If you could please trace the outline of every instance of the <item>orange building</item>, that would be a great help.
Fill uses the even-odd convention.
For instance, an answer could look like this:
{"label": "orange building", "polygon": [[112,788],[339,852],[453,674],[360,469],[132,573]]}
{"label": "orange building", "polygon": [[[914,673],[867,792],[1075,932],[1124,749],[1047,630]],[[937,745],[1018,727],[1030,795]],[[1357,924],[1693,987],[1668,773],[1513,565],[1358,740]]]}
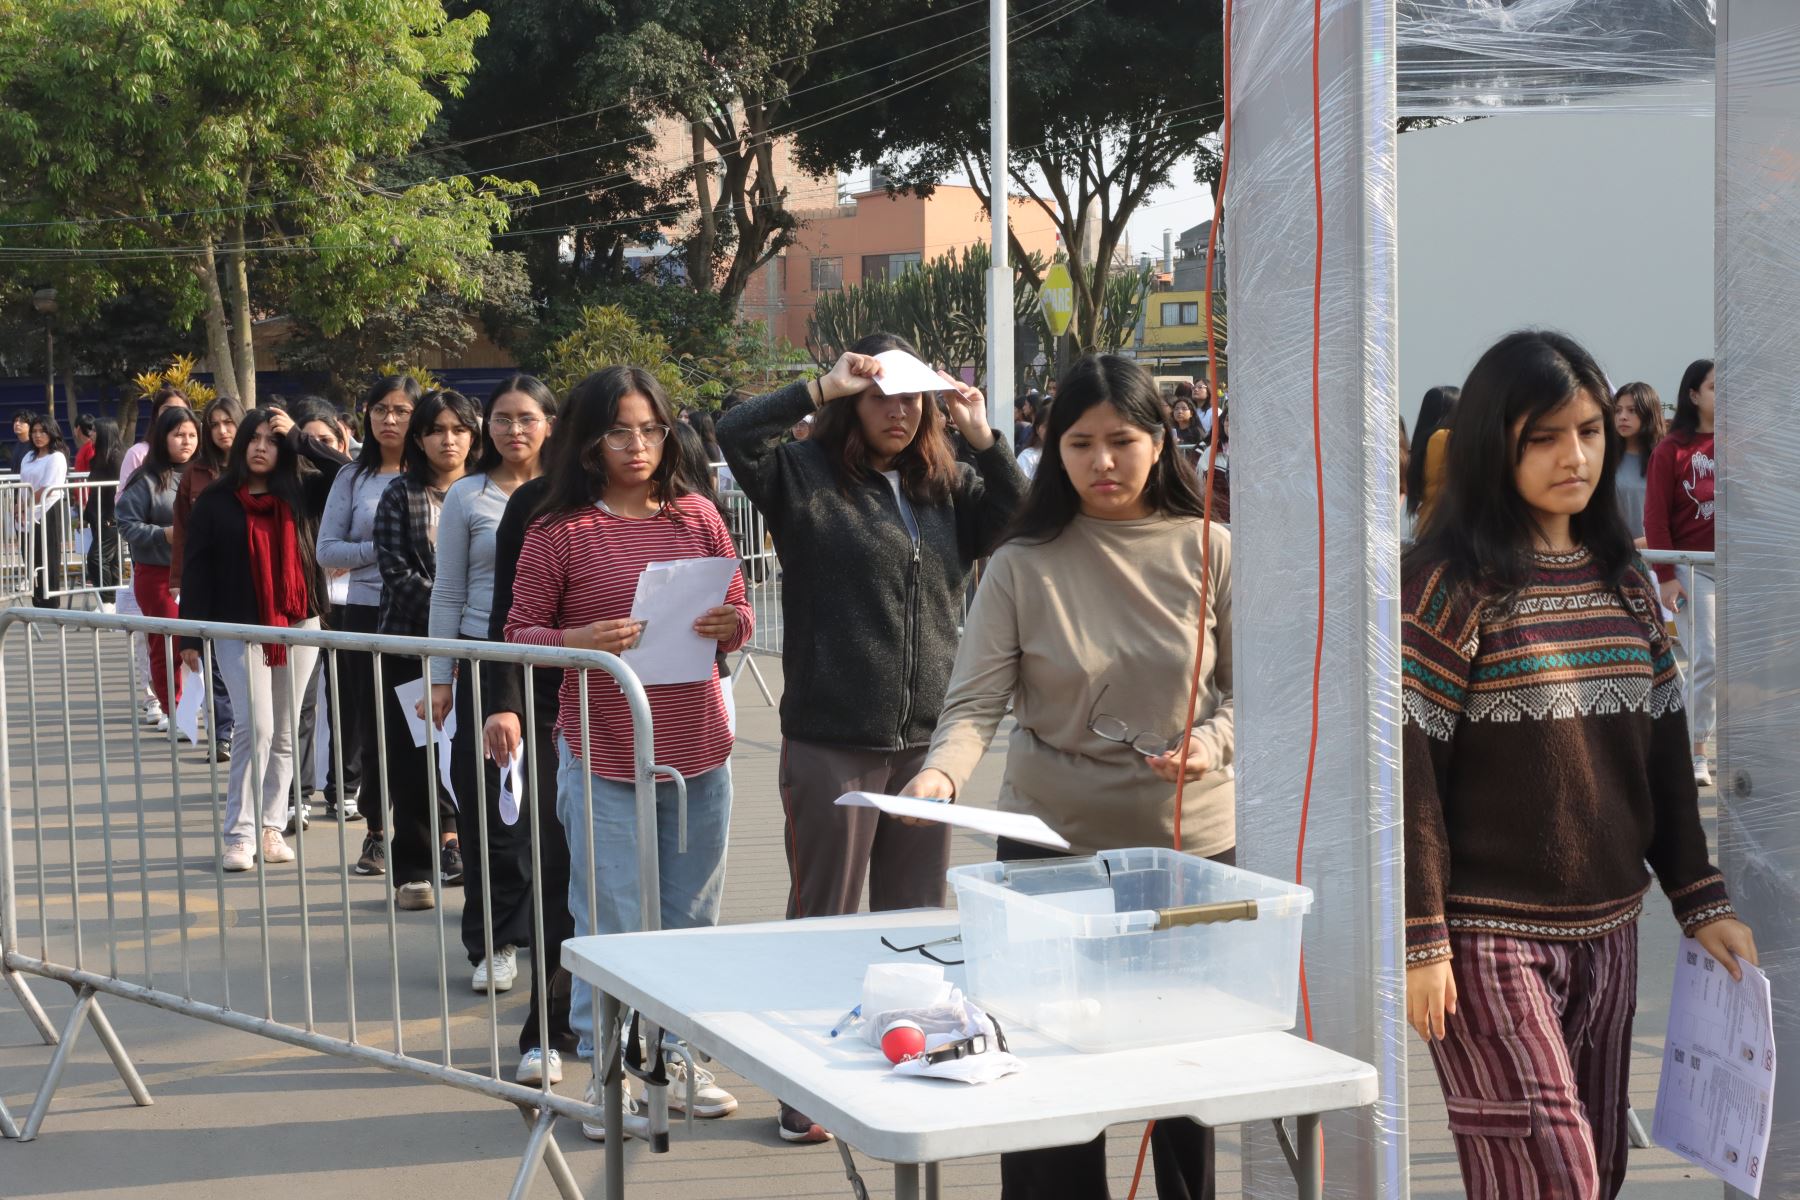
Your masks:
{"label": "orange building", "polygon": [[[796,243],[757,272],[744,295],[740,311],[745,318],[764,321],[772,334],[801,347],[806,345],[808,321],[819,294],[863,282],[890,278],[926,260],[989,241],[990,227],[988,213],[972,187],[940,184],[928,199],[909,194],[891,195],[880,189],[857,194],[840,206],[810,209],[796,205],[796,215],[803,221]],[[1011,203],[1012,231],[1025,248],[1051,260],[1057,248],[1057,236],[1050,217],[1030,201],[1014,198]]]}

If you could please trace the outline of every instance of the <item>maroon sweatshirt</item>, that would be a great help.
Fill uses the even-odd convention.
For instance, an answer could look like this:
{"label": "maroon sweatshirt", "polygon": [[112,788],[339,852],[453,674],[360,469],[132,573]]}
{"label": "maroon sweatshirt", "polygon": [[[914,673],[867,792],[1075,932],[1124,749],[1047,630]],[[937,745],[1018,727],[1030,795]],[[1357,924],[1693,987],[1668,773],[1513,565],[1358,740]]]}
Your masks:
{"label": "maroon sweatshirt", "polygon": [[[1649,461],[1646,482],[1644,528],[1649,550],[1713,551],[1714,547],[1714,523],[1716,474],[1713,433],[1677,434],[1670,435],[1658,444]],[[1655,568],[1658,579],[1665,582],[1674,578],[1674,567],[1660,565]]]}

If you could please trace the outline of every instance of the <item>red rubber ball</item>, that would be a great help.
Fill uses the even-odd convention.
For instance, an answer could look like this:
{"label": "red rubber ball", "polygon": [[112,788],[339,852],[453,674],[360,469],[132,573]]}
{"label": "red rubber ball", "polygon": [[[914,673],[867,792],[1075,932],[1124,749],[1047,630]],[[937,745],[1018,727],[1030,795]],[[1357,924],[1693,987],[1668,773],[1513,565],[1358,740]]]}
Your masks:
{"label": "red rubber ball", "polygon": [[903,1019],[891,1023],[883,1032],[880,1044],[883,1052],[890,1062],[895,1064],[924,1053],[926,1046],[924,1030],[915,1022]]}

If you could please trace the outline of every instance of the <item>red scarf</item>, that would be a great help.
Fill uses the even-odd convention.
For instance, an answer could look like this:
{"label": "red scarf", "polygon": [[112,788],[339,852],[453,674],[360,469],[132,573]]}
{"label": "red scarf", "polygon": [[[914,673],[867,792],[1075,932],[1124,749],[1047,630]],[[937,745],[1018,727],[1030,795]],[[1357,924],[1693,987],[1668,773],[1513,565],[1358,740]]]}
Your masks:
{"label": "red scarf", "polygon": [[[252,584],[256,595],[259,624],[283,629],[308,618],[308,586],[300,555],[295,520],[290,506],[273,493],[252,495],[244,485],[236,493],[245,515]],[[280,644],[265,644],[263,650],[265,663],[272,667],[287,665],[287,648]]]}

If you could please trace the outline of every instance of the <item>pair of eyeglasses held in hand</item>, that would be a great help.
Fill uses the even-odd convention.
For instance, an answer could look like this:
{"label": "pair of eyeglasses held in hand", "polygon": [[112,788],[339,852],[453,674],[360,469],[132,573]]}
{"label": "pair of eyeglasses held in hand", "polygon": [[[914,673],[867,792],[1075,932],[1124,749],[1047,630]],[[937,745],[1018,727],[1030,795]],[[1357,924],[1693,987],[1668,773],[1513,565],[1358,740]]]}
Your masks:
{"label": "pair of eyeglasses held in hand", "polygon": [[1127,745],[1144,756],[1155,758],[1167,753],[1176,745],[1173,741],[1153,732],[1135,731],[1123,719],[1099,713],[1100,705],[1110,685],[1104,685],[1088,714],[1087,729],[1104,740]]}

